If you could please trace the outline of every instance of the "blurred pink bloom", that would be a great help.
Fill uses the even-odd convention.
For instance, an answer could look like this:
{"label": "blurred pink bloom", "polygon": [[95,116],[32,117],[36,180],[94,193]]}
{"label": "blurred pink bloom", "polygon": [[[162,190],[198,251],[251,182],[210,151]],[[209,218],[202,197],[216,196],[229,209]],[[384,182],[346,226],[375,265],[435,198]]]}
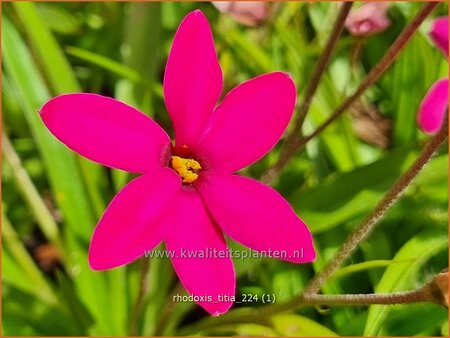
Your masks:
{"label": "blurred pink bloom", "polygon": [[418,116],[418,123],[420,127],[425,133],[432,134],[436,133],[441,128],[448,106],[448,79],[441,79],[434,83],[425,96],[420,105]]}
{"label": "blurred pink bloom", "polygon": [[357,36],[369,36],[385,30],[390,25],[390,21],[386,14],[389,4],[386,2],[370,2],[364,4],[357,9],[351,11],[345,23],[345,26],[352,35]]}
{"label": "blurred pink bloom", "polygon": [[448,17],[444,16],[446,17],[441,17],[434,20],[429,33],[430,37],[435,44],[444,54],[444,55],[448,57],[448,50],[449,46],[448,39],[448,31],[449,33],[448,25],[449,25],[448,21]]}
{"label": "blurred pink bloom", "polygon": [[237,21],[245,25],[251,26],[255,26],[262,23],[268,18],[269,14],[269,3],[262,1],[213,1],[212,3],[220,12],[227,13]]}
{"label": "blurred pink bloom", "polygon": [[[185,17],[176,33],[166,66],[164,80],[164,95],[166,106],[175,129],[175,146],[162,128],[143,113],[119,101],[95,94],[83,93],[62,95],[48,101],[39,112],[46,127],[62,142],[77,153],[106,166],[140,174],[116,195],[101,218],[94,232],[89,249],[89,264],[93,270],[109,269],[132,262],[163,241],[171,254],[171,261],[183,285],[191,295],[210,298],[198,299],[197,303],[215,316],[225,312],[233,305],[229,298],[235,295],[235,272],[230,256],[207,256],[210,251],[228,253],[224,234],[252,249],[276,255],[275,250],[286,254],[282,259],[296,263],[311,262],[316,258],[310,231],[284,198],[278,192],[252,179],[233,174],[237,171],[255,162],[271,150],[285,130],[292,116],[296,98],[295,84],[287,74],[279,72],[268,73],[242,83],[229,92],[216,108],[223,86],[223,79],[209,23],[201,11],[194,11]],[[219,296],[227,296],[228,300],[220,302]],[[183,256],[188,252],[196,256]]]}
{"label": "blurred pink bloom", "polygon": [[[425,96],[420,105],[417,120],[419,126],[425,133],[432,134],[436,133],[441,127],[448,109],[448,85],[449,87],[448,78],[443,78],[434,83]],[[448,57],[448,50],[449,46],[448,37],[448,17],[442,17],[434,20],[431,28],[429,34],[432,40],[439,49]]]}

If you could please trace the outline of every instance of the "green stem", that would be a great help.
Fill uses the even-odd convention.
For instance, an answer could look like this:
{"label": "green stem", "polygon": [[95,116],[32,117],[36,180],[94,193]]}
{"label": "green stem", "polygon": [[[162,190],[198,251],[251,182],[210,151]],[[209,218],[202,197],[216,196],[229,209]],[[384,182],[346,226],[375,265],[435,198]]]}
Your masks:
{"label": "green stem", "polygon": [[4,130],[2,133],[2,149],[6,164],[11,167],[14,180],[20,193],[30,208],[37,221],[37,224],[47,240],[58,248],[59,252],[64,256],[64,249],[61,238],[59,234],[59,229],[52,215],[45,204],[27,172],[24,168],[19,157]]}
{"label": "green stem", "polygon": [[130,336],[137,336],[139,331],[139,323],[144,307],[145,301],[148,291],[148,274],[150,266],[150,260],[143,258],[141,262],[141,272],[140,277],[138,294],[133,308],[130,320]]}
{"label": "green stem", "polygon": [[28,282],[32,283],[37,296],[44,301],[53,305],[58,303],[57,299],[42,273],[36,265],[28,252],[8,219],[4,214],[2,209],[2,225],[1,229],[3,242],[8,249],[16,263],[22,268],[28,278]]}

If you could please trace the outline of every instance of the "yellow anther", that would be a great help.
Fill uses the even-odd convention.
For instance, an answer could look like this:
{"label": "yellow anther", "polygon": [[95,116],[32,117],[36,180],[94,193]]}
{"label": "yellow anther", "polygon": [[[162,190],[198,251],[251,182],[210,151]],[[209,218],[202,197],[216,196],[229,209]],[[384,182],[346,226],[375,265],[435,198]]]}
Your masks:
{"label": "yellow anther", "polygon": [[195,160],[191,159],[187,159],[176,156],[172,156],[171,164],[173,169],[178,173],[183,180],[184,183],[192,183],[197,180],[198,176],[196,171],[201,169],[201,165]]}

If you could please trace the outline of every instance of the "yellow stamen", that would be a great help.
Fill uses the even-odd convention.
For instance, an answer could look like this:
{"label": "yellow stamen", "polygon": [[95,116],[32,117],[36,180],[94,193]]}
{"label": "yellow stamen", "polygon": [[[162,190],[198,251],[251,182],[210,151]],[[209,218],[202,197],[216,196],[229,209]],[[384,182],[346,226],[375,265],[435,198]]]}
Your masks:
{"label": "yellow stamen", "polygon": [[197,180],[198,176],[197,171],[201,169],[201,165],[195,160],[191,159],[187,159],[176,156],[172,156],[171,164],[173,169],[178,173],[183,180],[184,183],[192,183]]}

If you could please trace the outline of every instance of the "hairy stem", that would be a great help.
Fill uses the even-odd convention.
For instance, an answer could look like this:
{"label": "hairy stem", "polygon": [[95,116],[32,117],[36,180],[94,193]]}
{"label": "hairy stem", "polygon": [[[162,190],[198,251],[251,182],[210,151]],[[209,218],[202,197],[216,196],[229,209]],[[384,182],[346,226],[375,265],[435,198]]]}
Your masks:
{"label": "hairy stem", "polygon": [[328,279],[353,252],[359,243],[367,237],[386,213],[399,199],[418,174],[429,161],[448,137],[448,125],[446,121],[441,130],[429,140],[416,160],[409,168],[397,181],[373,210],[350,235],[336,254],[320,273],[313,278],[302,294],[287,302],[262,306],[256,309],[246,308],[235,310],[219,318],[207,318],[182,330],[183,335],[189,334],[213,327],[227,324],[259,322],[263,323],[269,316],[283,312],[292,310],[305,305],[315,305],[319,304],[338,305],[389,304],[418,302],[423,301],[436,302],[430,293],[420,289],[408,292],[403,292],[391,294],[369,295],[339,295],[333,296],[316,294]]}
{"label": "hairy stem", "polygon": [[416,290],[384,294],[355,294],[333,295],[314,294],[308,295],[304,295],[303,302],[306,305],[343,305],[354,306],[361,305],[384,304],[386,305],[391,304],[399,304],[421,302],[430,300],[425,291],[421,288]]}
{"label": "hairy stem", "polygon": [[171,292],[168,298],[166,306],[162,310],[160,318],[155,330],[155,336],[160,336],[164,335],[164,330],[172,314],[177,308],[177,303],[173,302],[174,295],[183,294],[181,295],[187,294],[181,282],[178,282]]}
{"label": "hairy stem", "polygon": [[315,93],[320,83],[320,80],[327,67],[333,52],[343,30],[345,22],[352,6],[354,2],[345,2],[341,7],[337,18],[332,29],[330,36],[325,47],[316,64],[310,80],[304,94],[302,102],[301,102],[292,132],[287,138],[287,143],[289,140],[289,136],[294,138],[297,137],[303,125],[306,116]]}
{"label": "hairy stem", "polygon": [[145,301],[148,291],[148,275],[150,264],[150,259],[142,259],[141,264],[141,272],[140,277],[138,294],[133,308],[130,320],[130,329],[129,331],[131,336],[137,336],[139,331],[139,323],[144,307]]}
{"label": "hairy stem", "polygon": [[430,2],[423,5],[422,8],[404,29],[391,46],[382,58],[371,70],[362,81],[354,93],[347,97],[328,118],[325,122],[321,125],[312,133],[300,139],[298,138],[290,140],[290,143],[285,145],[285,150],[280,155],[277,162],[263,175],[263,182],[269,183],[278,176],[284,167],[294,155],[306,145],[306,143],[318,135],[333,122],[353,104],[365,91],[379,79],[394,61],[410,40],[414,35],[422,23],[440,2]]}
{"label": "hairy stem", "polygon": [[[346,294],[340,295],[304,294],[299,298],[295,307],[320,305],[329,306],[360,306],[376,304],[383,304],[387,305],[394,304],[407,304],[419,302],[436,302],[428,291],[428,284],[415,290],[398,292],[387,294]],[[229,314],[218,318],[210,317],[204,319],[194,324],[188,326],[179,331],[180,335],[188,335],[230,324],[253,323],[258,323],[270,325],[269,316],[283,312],[292,309],[288,303],[276,304],[261,307],[254,310],[247,308],[236,310]]]}
{"label": "hairy stem", "polygon": [[448,125],[445,123],[441,130],[428,142],[418,157],[408,170],[404,173],[384,196],[375,208],[350,235],[333,258],[319,274],[315,276],[306,289],[304,294],[310,294],[318,292],[320,288],[324,283],[354,251],[358,244],[368,236],[378,222],[403,194],[407,188],[422,169],[430,160],[447,138],[448,134]]}
{"label": "hairy stem", "polygon": [[[316,64],[306,88],[295,119],[292,129],[287,136],[280,153],[280,159],[288,156],[292,151],[292,147],[298,137],[304,122],[314,95],[320,83],[320,80],[326,69],[332,54],[343,30],[346,19],[354,2],[345,2],[341,7],[339,13],[327,42]],[[267,183],[271,182],[273,172],[269,169],[261,178],[262,182]]]}

